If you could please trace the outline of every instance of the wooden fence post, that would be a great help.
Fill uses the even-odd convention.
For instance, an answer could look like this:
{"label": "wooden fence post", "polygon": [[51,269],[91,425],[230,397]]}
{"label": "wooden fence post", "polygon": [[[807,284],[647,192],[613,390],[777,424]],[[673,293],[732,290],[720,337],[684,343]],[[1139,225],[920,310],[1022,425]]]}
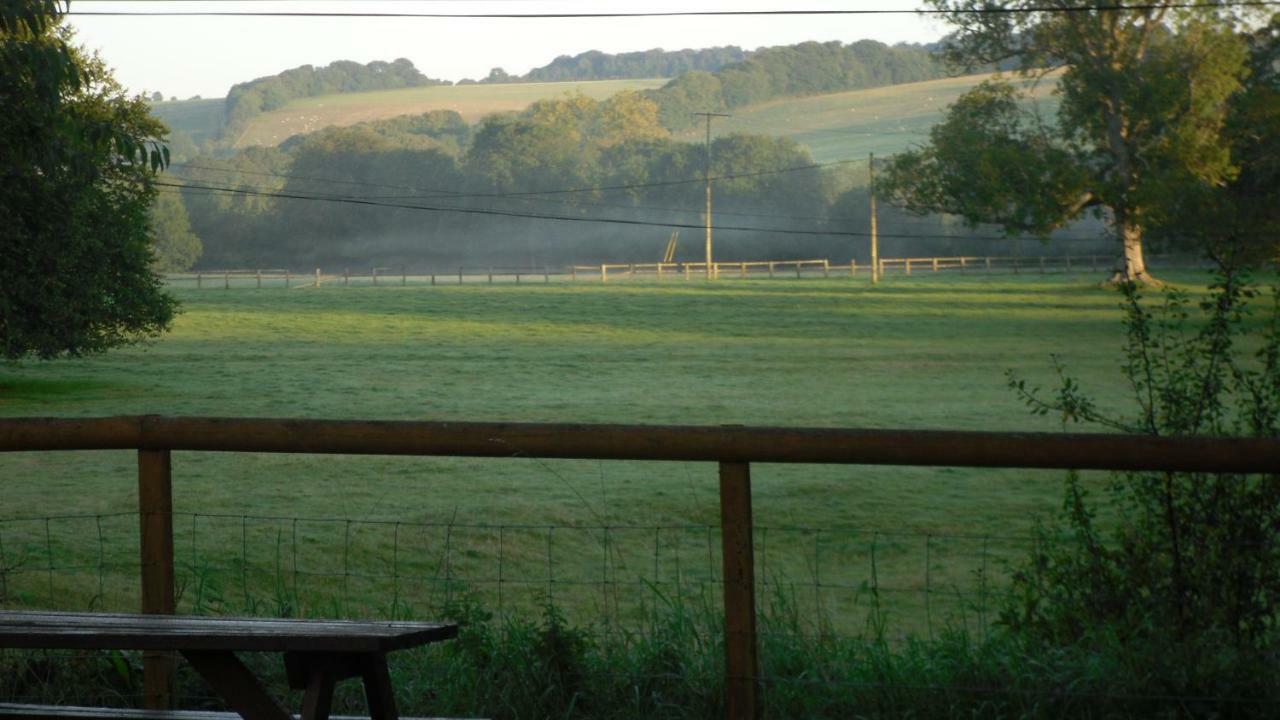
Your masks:
{"label": "wooden fence post", "polygon": [[721,462],[719,468],[723,577],[723,592],[725,611],[725,664],[726,686],[725,710],[727,720],[754,720],[759,717],[757,643],[754,588],[753,532],[750,469],[749,463]]}
{"label": "wooden fence post", "polygon": [[600,269],[601,276],[601,280],[602,284],[607,283],[607,267],[605,264],[601,264]]}
{"label": "wooden fence post", "polygon": [[824,278],[830,278],[830,268],[828,259],[823,259],[823,266]]}
{"label": "wooden fence post", "polygon": [[[138,450],[138,496],[140,523],[141,612],[148,614],[173,614],[175,609],[174,589],[171,454],[166,450]],[[175,660],[170,653],[150,652],[143,655],[143,683],[145,708],[155,710],[168,710],[170,705]]]}
{"label": "wooden fence post", "polygon": [[436,284],[436,276],[433,272],[430,276],[430,285],[434,287]]}
{"label": "wooden fence post", "polygon": [[229,288],[229,271],[224,271],[224,290]]}
{"label": "wooden fence post", "polygon": [[201,289],[202,287],[202,275],[201,273],[197,273],[196,277],[197,283],[197,289]]}
{"label": "wooden fence post", "polygon": [[407,285],[407,267],[402,264],[402,286]]}
{"label": "wooden fence post", "polygon": [[932,257],[932,271],[936,274],[939,270],[939,263],[937,257]]}
{"label": "wooden fence post", "polygon": [[798,260],[795,264],[796,278],[799,279],[801,278],[801,265]]}
{"label": "wooden fence post", "polygon": [[774,278],[774,273],[775,265],[773,261],[769,261],[768,266],[768,276],[770,279]]}
{"label": "wooden fence post", "polygon": [[463,283],[463,269],[460,265],[458,272],[458,284],[461,286]]}
{"label": "wooden fence post", "polygon": [[372,284],[377,287],[378,281],[377,268],[375,267],[371,269],[372,280]]}
{"label": "wooden fence post", "polygon": [[291,277],[291,270],[286,269],[285,277],[286,283],[286,289],[290,287]]}
{"label": "wooden fence post", "polygon": [[962,256],[960,259],[960,268],[961,274],[964,274],[966,267],[966,258]]}
{"label": "wooden fence post", "polygon": [[747,267],[746,262],[740,262],[740,278],[747,278]]}
{"label": "wooden fence post", "polygon": [[321,269],[316,267],[314,278],[314,287],[319,289],[321,280]]}
{"label": "wooden fence post", "polygon": [[990,255],[985,258],[985,265],[986,273],[989,275],[991,272],[992,265]]}
{"label": "wooden fence post", "polygon": [[684,266],[684,277],[685,281],[690,281],[690,268],[687,262]]}
{"label": "wooden fence post", "polygon": [[909,277],[911,274],[912,269],[911,266],[911,258],[906,258],[905,261],[905,274]]}
{"label": "wooden fence post", "polygon": [[851,259],[850,264],[850,277],[852,278],[856,277],[856,259]]}

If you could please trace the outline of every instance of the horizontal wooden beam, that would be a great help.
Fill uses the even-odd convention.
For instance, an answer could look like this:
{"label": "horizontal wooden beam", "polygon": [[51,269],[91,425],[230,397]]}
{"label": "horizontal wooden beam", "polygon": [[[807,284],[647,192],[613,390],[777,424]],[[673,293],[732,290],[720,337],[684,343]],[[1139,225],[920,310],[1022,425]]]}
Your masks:
{"label": "horizontal wooden beam", "polygon": [[927,466],[1194,471],[1211,472],[1280,472],[1280,438],[1153,437],[1140,435],[714,426],[671,426],[330,420],[137,416],[93,418],[0,418],[0,452],[66,450],[134,449],[284,453],[307,453],[735,462],[804,463]]}

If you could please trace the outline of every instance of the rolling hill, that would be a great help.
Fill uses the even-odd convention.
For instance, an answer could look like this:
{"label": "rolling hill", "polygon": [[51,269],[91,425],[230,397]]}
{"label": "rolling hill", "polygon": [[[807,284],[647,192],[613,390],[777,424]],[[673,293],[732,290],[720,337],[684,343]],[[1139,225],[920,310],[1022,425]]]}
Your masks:
{"label": "rolling hill", "polygon": [[[782,99],[735,110],[731,117],[718,120],[714,128],[717,135],[737,132],[790,137],[809,147],[817,162],[865,158],[869,152],[886,155],[903,150],[925,139],[930,128],[940,120],[947,106],[976,84],[992,76],[981,74],[808,97]],[[1056,101],[1051,94],[1054,76],[1034,87],[1033,96],[1041,113],[1050,114],[1056,109]],[[701,140],[701,129],[681,133],[678,138],[690,141]]]}
{"label": "rolling hill", "polygon": [[198,144],[216,140],[224,122],[225,112],[225,98],[171,101],[151,104],[151,112],[173,130],[186,133]]}
{"label": "rolling hill", "polygon": [[330,95],[295,100],[279,110],[268,112],[252,119],[242,133],[234,139],[234,146],[274,145],[296,134],[311,132],[332,125],[344,126],[361,122],[444,109],[455,110],[471,123],[491,113],[521,110],[536,100],[578,91],[594,99],[603,99],[623,90],[641,90],[659,87],[667,81],[660,79],[624,79],[618,80],[541,83],[493,84],[477,84],[425,87],[373,92]]}

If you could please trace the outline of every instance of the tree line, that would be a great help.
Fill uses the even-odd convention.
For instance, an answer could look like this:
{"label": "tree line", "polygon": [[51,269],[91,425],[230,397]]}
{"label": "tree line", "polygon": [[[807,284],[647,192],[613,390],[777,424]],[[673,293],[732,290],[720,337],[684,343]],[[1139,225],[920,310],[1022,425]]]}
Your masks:
{"label": "tree line", "polygon": [[672,130],[683,130],[694,123],[694,112],[721,111],[769,101],[781,97],[823,94],[936,79],[953,73],[929,48],[919,45],[889,45],[871,40],[862,40],[847,45],[840,42],[811,42],[759,49],[741,62],[731,64],[714,73],[695,71],[677,77],[661,88],[648,92],[658,104],[663,125]]}
{"label": "tree line", "polygon": [[[676,141],[661,121],[659,104],[645,94],[626,91],[602,102],[577,94],[539,101],[522,112],[488,117],[472,126],[451,110],[322,130],[270,148],[247,148],[229,157],[199,157],[175,167],[172,178],[186,184],[180,208],[204,246],[201,268],[389,266],[438,267],[478,263],[508,266],[560,266],[577,262],[643,262],[659,260],[673,227],[683,234],[676,260],[702,261],[704,144]],[[867,260],[868,195],[866,162],[815,164],[807,148],[789,139],[733,133],[712,142],[709,172],[714,181],[718,260],[822,258]],[[880,211],[885,251],[945,254],[991,252],[982,231],[943,217],[918,218],[890,208]],[[998,243],[998,254],[1012,250],[1012,243]]]}
{"label": "tree line", "polygon": [[546,65],[531,70],[523,76],[508,75],[500,68],[495,68],[482,82],[548,82],[638,78],[673,78],[691,71],[715,72],[730,64],[745,60],[751,53],[736,46],[668,51],[658,48],[638,52],[608,53],[594,50],[574,55],[561,55]]}
{"label": "tree line", "polygon": [[352,61],[340,60],[323,67],[305,65],[268,76],[232,86],[226,98],[224,136],[232,135],[253,117],[282,107],[294,99],[340,93],[351,93],[452,84],[448,81],[431,78],[423,74],[408,59],[400,58],[391,62],[375,61],[364,65]]}

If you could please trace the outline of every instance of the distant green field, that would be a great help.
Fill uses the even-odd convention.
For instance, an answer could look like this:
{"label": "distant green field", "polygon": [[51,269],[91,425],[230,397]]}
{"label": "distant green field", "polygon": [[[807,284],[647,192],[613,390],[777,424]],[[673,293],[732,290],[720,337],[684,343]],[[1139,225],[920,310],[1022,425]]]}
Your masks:
{"label": "distant green field", "polygon": [[[891,278],[874,289],[861,279],[765,280],[677,283],[344,287],[179,290],[186,312],[157,344],[89,358],[0,369],[0,416],[76,416],[144,413],[340,418],[779,425],[1054,431],[1055,419],[1030,416],[1005,386],[1005,369],[1048,383],[1053,352],[1081,379],[1084,389],[1105,404],[1122,395],[1119,298],[1084,276]],[[339,614],[426,610],[467,589],[493,605],[526,610],[551,596],[577,614],[627,616],[662,595],[698,595],[718,571],[716,475],[709,464],[176,453],[174,460],[176,528],[184,607]],[[948,622],[977,622],[999,590],[1005,560],[1022,556],[1032,519],[1058,506],[1062,474],[1055,472],[759,465],[753,468],[761,575],[795,602],[833,616],[838,627],[860,629],[876,585],[895,628],[925,632]],[[136,607],[135,458],[130,452],[0,454],[5,490],[0,522],[5,605]],[[1204,277],[1173,274],[1195,291]]]}
{"label": "distant green field", "polygon": [[197,144],[215,139],[221,129],[225,114],[225,100],[221,98],[211,99],[171,101],[151,104],[151,112],[163,121],[173,130],[188,133]]}
{"label": "distant green field", "polygon": [[623,90],[640,90],[658,87],[667,82],[662,79],[627,79],[623,80],[541,83],[487,84],[441,86],[372,92],[329,95],[295,100],[279,110],[266,113],[253,119],[235,141],[237,147],[277,144],[293,135],[311,132],[330,126],[339,126],[443,109],[455,110],[471,123],[491,113],[522,110],[536,100],[579,92],[596,99],[603,99]]}
{"label": "distant green field", "polygon": [[[882,156],[899,152],[926,139],[929,129],[941,119],[947,106],[975,85],[992,76],[983,74],[801,98],[790,98],[734,110],[731,117],[715,121],[714,131],[718,134],[737,132],[756,133],[789,137],[809,147],[818,162],[865,158],[872,152]],[[1033,95],[1041,112],[1050,116],[1057,106],[1050,94],[1054,85],[1052,77],[1034,87]],[[700,135],[692,130],[681,137],[695,141]]]}

